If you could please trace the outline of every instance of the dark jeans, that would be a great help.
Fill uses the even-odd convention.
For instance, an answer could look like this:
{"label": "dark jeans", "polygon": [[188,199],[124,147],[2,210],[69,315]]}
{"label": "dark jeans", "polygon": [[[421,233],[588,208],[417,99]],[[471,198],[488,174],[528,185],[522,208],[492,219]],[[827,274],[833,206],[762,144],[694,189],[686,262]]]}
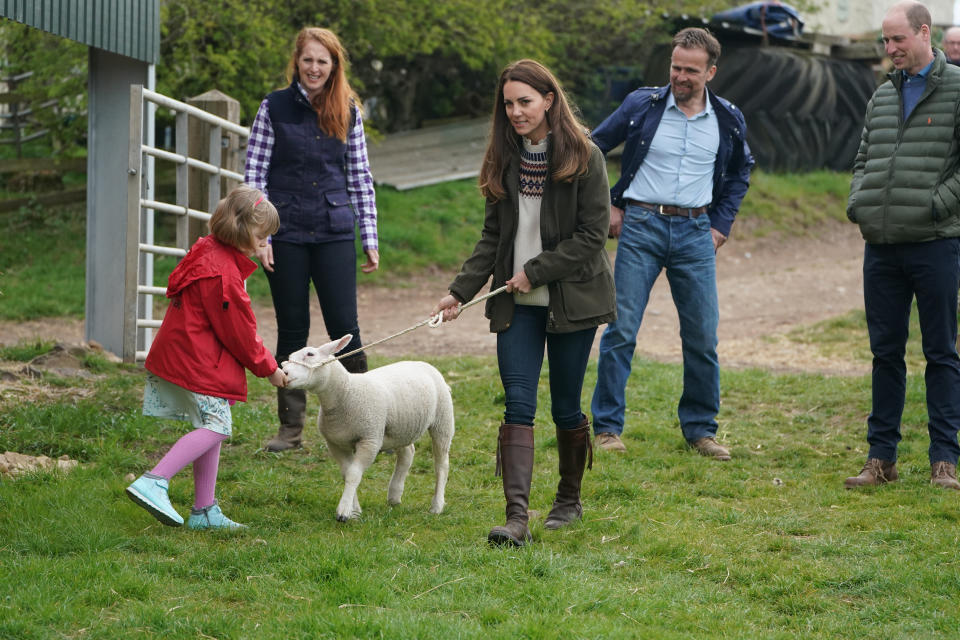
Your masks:
{"label": "dark jeans", "polygon": [[342,353],[362,346],[358,327],[356,277],[356,250],[353,240],[313,244],[297,244],[273,241],[274,272],[265,271],[269,282],[276,315],[278,334],[275,358],[280,362],[287,359],[291,353],[307,346],[310,330],[309,284],[312,279],[317,293],[326,330],[332,341],[348,333],[354,336]]}
{"label": "dark jeans", "polygon": [[549,366],[549,377],[552,417],[558,429],[573,429],[580,425],[585,417],[581,410],[580,402],[585,371],[596,328],[560,334],[547,332],[547,307],[516,305],[513,319],[509,328],[497,334],[497,352],[500,375],[505,393],[504,423],[533,425],[537,406],[537,388],[543,361],[545,343]]}
{"label": "dark jeans", "polygon": [[960,424],[960,360],[956,349],[958,290],[960,286],[960,238],[950,238],[930,242],[883,245],[866,244],[864,258],[864,298],[871,350],[873,354],[872,389],[872,411],[868,419],[869,457],[892,461],[897,460],[897,446],[901,438],[900,427],[905,400],[906,370],[904,359],[912,300],[916,296],[926,369],[925,373],[930,463],[945,461],[955,464],[960,456],[957,435]]}

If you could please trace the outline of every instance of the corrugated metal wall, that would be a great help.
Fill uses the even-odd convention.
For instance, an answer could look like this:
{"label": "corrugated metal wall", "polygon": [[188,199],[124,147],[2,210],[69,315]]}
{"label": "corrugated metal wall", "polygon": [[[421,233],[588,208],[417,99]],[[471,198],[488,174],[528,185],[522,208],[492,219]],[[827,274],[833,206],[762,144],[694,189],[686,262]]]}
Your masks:
{"label": "corrugated metal wall", "polygon": [[150,63],[156,63],[159,55],[159,0],[0,0],[0,15],[11,19],[84,44]]}

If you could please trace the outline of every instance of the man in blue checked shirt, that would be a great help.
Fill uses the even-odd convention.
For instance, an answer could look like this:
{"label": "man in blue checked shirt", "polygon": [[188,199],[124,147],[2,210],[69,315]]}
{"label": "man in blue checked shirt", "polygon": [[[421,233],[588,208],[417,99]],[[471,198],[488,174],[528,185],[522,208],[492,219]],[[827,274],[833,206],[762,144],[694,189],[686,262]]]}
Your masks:
{"label": "man in blue checked shirt", "polygon": [[719,42],[704,28],[686,28],[674,36],[669,86],[641,88],[629,94],[620,107],[593,131],[592,137],[604,154],[624,142],[621,177],[611,190],[611,237],[619,237],[614,273],[617,299],[617,320],[608,325],[601,338],[597,385],[591,402],[597,446],[603,450],[626,451],[622,438],[626,411],[625,393],[638,333],[653,283],[665,269],[679,315],[684,377],[678,412],[683,438],[702,455],[718,460],[730,460],[729,451],[715,440],[720,399],[717,331],[719,317],[715,252],[726,240],[749,183],[749,175],[754,162],[746,141],[744,115],[733,105],[710,92],[705,85],[713,78],[721,48]]}

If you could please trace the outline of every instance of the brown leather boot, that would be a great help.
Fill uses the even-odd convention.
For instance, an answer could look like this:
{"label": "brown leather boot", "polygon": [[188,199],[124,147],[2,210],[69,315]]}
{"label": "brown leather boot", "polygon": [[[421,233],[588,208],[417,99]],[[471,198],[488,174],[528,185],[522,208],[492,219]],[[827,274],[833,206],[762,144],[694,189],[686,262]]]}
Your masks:
{"label": "brown leather boot", "polygon": [[898,473],[895,464],[897,463],[874,458],[868,458],[859,475],[854,477],[848,477],[844,483],[845,488],[849,489],[864,486],[878,486],[885,483],[898,480]]}
{"label": "brown leather boot", "polygon": [[339,361],[349,373],[364,373],[368,371],[367,355],[364,352],[360,352]]}
{"label": "brown leather boot", "polygon": [[268,442],[265,447],[267,451],[277,452],[300,447],[306,404],[306,392],[302,389],[277,388],[277,399],[278,405],[277,414],[280,422],[280,426],[277,435]]}
{"label": "brown leather boot", "polygon": [[592,448],[590,438],[590,424],[585,418],[577,428],[568,430],[557,429],[559,467],[560,479],[552,508],[545,521],[544,527],[548,529],[556,529],[582,518],[582,505],[580,499],[580,489],[585,466],[592,469]]}
{"label": "brown leather boot", "polygon": [[720,461],[727,461],[731,460],[729,450],[718,443],[714,437],[703,437],[690,444],[702,455]]}
{"label": "brown leather boot", "polygon": [[960,490],[960,483],[957,479],[956,465],[950,463],[945,461],[939,461],[931,465],[931,484],[944,488],[956,490]]}
{"label": "brown leather boot", "polygon": [[531,541],[532,537],[528,528],[528,507],[534,457],[534,435],[532,426],[516,424],[501,424],[499,432],[497,454],[497,476],[502,472],[503,486],[506,503],[506,525],[492,528],[488,535],[488,542],[495,545],[511,545],[519,547]]}

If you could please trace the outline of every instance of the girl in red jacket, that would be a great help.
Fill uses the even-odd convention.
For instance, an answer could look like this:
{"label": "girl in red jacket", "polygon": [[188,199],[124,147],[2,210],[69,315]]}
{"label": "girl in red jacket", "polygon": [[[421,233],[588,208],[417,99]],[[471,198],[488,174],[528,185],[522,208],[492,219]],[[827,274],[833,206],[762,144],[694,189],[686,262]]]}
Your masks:
{"label": "girl in red jacket", "polygon": [[196,499],[186,526],[193,529],[244,527],[224,516],[214,497],[221,443],[232,434],[231,403],[246,400],[246,368],[259,377],[267,377],[274,386],[284,387],[287,378],[256,332],[256,321],[243,282],[257,267],[249,257],[280,227],[278,213],[262,192],[242,184],[221,200],[209,223],[211,234],[198,240],[170,275],[166,295],[171,301],[144,364],[148,372],[144,395],[143,414],[190,421],[195,429],[180,438],[152,470],[144,474],[126,489],[128,496],[167,526],[181,526],[184,520],[171,505],[168,496],[169,479],[192,461]]}

